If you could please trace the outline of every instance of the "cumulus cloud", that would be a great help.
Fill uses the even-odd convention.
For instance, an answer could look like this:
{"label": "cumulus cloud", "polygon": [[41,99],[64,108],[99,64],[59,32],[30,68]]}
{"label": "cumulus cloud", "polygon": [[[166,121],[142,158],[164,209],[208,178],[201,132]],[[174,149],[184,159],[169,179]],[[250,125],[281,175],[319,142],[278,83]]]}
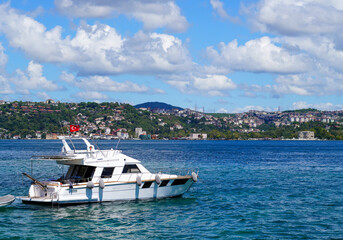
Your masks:
{"label": "cumulus cloud", "polygon": [[231,111],[225,108],[221,108],[215,112],[220,113],[238,113],[249,112],[250,110],[261,111],[268,111],[266,112],[276,111],[276,109],[272,109],[271,107],[267,107],[259,106],[250,105],[248,106],[237,108]]}
{"label": "cumulus cloud", "polygon": [[185,17],[181,15],[180,8],[171,0],[159,1],[161,0],[124,0],[126,1],[119,0],[105,1],[83,0],[55,0],[55,5],[60,13],[71,17],[92,18],[112,17],[121,14],[131,17],[139,21],[143,22],[145,29],[150,30],[163,27],[176,32],[183,32],[187,29],[189,25]]}
{"label": "cumulus cloud", "polygon": [[300,74],[292,75],[286,75],[278,76],[275,80],[275,84],[266,87],[274,94],[279,95],[293,94],[304,96],[320,96],[335,95],[339,95],[343,93],[343,74],[325,66],[317,65],[316,71],[309,73]]}
{"label": "cumulus cloud", "polygon": [[247,12],[251,17],[252,24],[259,30],[265,32],[270,32],[288,36],[315,34],[335,34],[338,32],[342,32],[343,28],[342,24],[343,18],[343,8],[342,1],[338,0],[290,0],[286,1],[262,0],[261,1],[246,8]]}
{"label": "cumulus cloud", "polygon": [[291,37],[283,37],[282,40],[289,48],[298,49],[306,54],[310,58],[314,59],[314,64],[320,64],[321,66],[325,66],[330,67],[338,71],[342,72],[343,58],[343,51],[337,48],[333,40],[328,37],[329,36],[313,36]]}
{"label": "cumulus cloud", "polygon": [[12,90],[10,85],[8,79],[3,76],[0,75],[0,94],[4,94],[5,95],[14,93],[14,91]]}
{"label": "cumulus cloud", "polygon": [[229,111],[228,110],[224,108],[220,108],[217,112],[218,113],[229,113]]}
{"label": "cumulus cloud", "polygon": [[74,37],[69,36],[62,38],[62,27],[57,26],[49,30],[42,24],[32,18],[18,12],[14,9],[10,8],[9,4],[2,4],[0,7],[0,32],[3,32],[8,40],[10,45],[21,50],[30,58],[38,62],[61,63],[76,69],[82,75],[89,75],[124,74],[129,73],[138,74],[143,74],[166,73],[183,71],[191,66],[192,62],[189,52],[180,39],[168,34],[148,33],[139,32],[132,37],[124,38],[113,28],[107,25],[98,23],[91,25],[83,23],[78,28]]}
{"label": "cumulus cloud", "polygon": [[13,89],[12,91],[8,78],[5,77],[6,70],[5,70],[8,58],[6,54],[4,53],[4,49],[1,43],[0,44],[0,94],[11,94],[13,93]]}
{"label": "cumulus cloud", "polygon": [[[134,74],[141,75],[151,75],[163,80],[183,92],[199,93],[210,96],[227,95],[228,91],[237,88],[234,82],[223,74],[219,72],[217,67],[202,67],[200,72],[197,65],[192,61],[189,51],[180,39],[169,34],[138,32],[132,36],[124,38],[113,28],[107,25],[98,23],[92,25],[82,22],[75,32],[75,36],[62,37],[62,27],[57,26],[49,30],[42,24],[30,17],[18,12],[7,4],[2,4],[0,8],[0,30],[7,38],[10,45],[23,51],[28,57],[36,62],[63,64],[84,78],[75,79],[73,75],[63,72],[61,79],[82,89],[96,91],[139,92],[144,92],[154,94],[164,94],[163,89],[150,89],[146,86],[128,81],[122,82],[116,82],[104,75]],[[18,82],[27,83],[31,77],[17,69]],[[41,85],[47,90],[52,90],[53,86],[44,81]],[[77,1],[69,1],[72,5]],[[97,84],[91,86],[91,82]],[[33,84],[31,88],[37,86]]]}
{"label": "cumulus cloud", "polygon": [[298,102],[294,102],[292,105],[292,106],[294,110],[300,109],[313,108],[324,111],[328,111],[341,110],[343,109],[343,105],[335,105],[329,102],[326,103],[310,104],[304,101],[300,101]]}
{"label": "cumulus cloud", "polygon": [[215,66],[224,67],[230,70],[238,71],[257,72],[257,73],[264,72],[283,74],[290,73],[297,73],[307,71],[310,67],[309,60],[302,53],[293,53],[281,47],[277,46],[274,42],[274,40],[268,37],[262,37],[262,38],[251,40],[245,43],[245,45],[239,46],[236,39],[227,44],[220,42],[218,51],[211,46],[207,48],[206,53],[207,56]]}
{"label": "cumulus cloud", "polygon": [[269,107],[257,106],[249,105],[251,106],[246,106],[241,108],[237,108],[233,110],[233,113],[237,113],[248,112],[251,110],[264,111],[271,112],[271,111],[275,111],[275,109],[273,110],[273,109]]}
{"label": "cumulus cloud", "polygon": [[207,49],[207,54],[215,66],[221,67],[226,66],[236,71],[275,73],[274,83],[263,86],[255,87],[250,86],[245,88],[245,96],[257,96],[256,92],[270,93],[275,97],[290,94],[305,96],[321,96],[339,94],[343,94],[343,72],[341,67],[343,63],[343,27],[341,23],[343,19],[343,1],[335,0],[292,0],[288,1],[260,0],[260,1],[244,8],[245,13],[247,14],[254,29],[267,34],[276,34],[276,38],[265,37],[248,41],[244,46],[237,46],[237,43],[221,44],[218,52],[211,47]]}
{"label": "cumulus cloud", "polygon": [[137,84],[130,81],[119,82],[113,81],[110,77],[106,76],[94,76],[79,78],[77,78],[72,74],[66,72],[62,72],[60,79],[81,89],[89,91],[97,91],[102,92],[100,91],[119,92],[134,92],[139,93],[144,92],[148,92],[149,88],[143,85]]}
{"label": "cumulus cloud", "polygon": [[75,85],[80,88],[98,91],[102,91],[121,92],[145,92],[149,89],[146,86],[137,84],[130,81],[121,82],[117,82],[110,79],[109,77],[105,76],[90,76],[92,77],[82,78],[75,82]]}
{"label": "cumulus cloud", "polygon": [[196,73],[191,73],[183,75],[176,75],[168,76],[169,78],[167,81],[167,83],[175,87],[184,93],[197,94],[199,93],[203,95],[214,96],[223,96],[228,95],[229,91],[237,88],[237,86],[232,80],[227,77],[223,75],[206,74]]}
{"label": "cumulus cloud", "polygon": [[51,81],[47,80],[43,75],[43,66],[40,64],[30,61],[28,65],[27,69],[24,73],[22,70],[18,69],[16,71],[16,76],[13,80],[14,84],[18,86],[17,87],[18,92],[21,92],[25,94],[29,94],[29,90],[38,89],[43,89],[51,91],[59,90],[61,88],[60,87]]}
{"label": "cumulus cloud", "polygon": [[224,3],[222,1],[218,0],[210,0],[210,3],[212,7],[221,18],[229,20],[236,23],[240,21],[239,20],[237,17],[233,17],[228,14],[225,10],[224,7]]}
{"label": "cumulus cloud", "polygon": [[38,99],[43,100],[51,99],[51,97],[45,92],[38,92],[36,95]]}
{"label": "cumulus cloud", "polygon": [[88,91],[84,92],[80,92],[74,95],[78,98],[84,100],[92,100],[96,101],[107,100],[108,98],[108,96],[102,93],[95,91]]}
{"label": "cumulus cloud", "polygon": [[0,74],[5,72],[6,64],[7,64],[8,56],[4,53],[4,49],[1,42],[0,43]]}

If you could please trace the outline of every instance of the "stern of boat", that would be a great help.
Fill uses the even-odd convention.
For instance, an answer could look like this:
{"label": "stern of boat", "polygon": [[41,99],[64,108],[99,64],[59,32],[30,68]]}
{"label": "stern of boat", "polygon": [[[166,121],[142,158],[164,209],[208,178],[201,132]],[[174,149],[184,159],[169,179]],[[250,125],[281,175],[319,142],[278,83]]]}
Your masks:
{"label": "stern of boat", "polygon": [[58,182],[44,182],[46,189],[41,186],[37,184],[31,184],[28,196],[26,196],[18,197],[24,202],[50,202],[57,198],[58,196],[58,192],[60,189],[60,183]]}

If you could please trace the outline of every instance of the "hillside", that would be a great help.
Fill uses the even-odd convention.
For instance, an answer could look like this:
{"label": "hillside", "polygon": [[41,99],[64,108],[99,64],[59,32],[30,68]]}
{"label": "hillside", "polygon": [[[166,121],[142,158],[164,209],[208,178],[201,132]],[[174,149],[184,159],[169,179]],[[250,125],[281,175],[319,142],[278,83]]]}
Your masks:
{"label": "hillside", "polygon": [[134,106],[136,109],[141,108],[145,108],[153,110],[158,109],[170,110],[174,109],[183,110],[183,108],[178,107],[168,104],[160,102],[147,102],[145,103],[139,104]]}
{"label": "hillside", "polygon": [[[160,102],[140,104],[134,107],[128,104],[108,102],[98,103],[92,102],[70,103],[17,102],[9,102],[1,101],[0,106],[0,139],[16,138],[44,138],[50,134],[63,134],[69,131],[69,124],[76,124],[81,126],[80,135],[92,137],[103,137],[110,138],[117,137],[134,138],[141,135],[153,138],[164,139],[176,139],[190,137],[192,133],[203,133],[208,135],[208,139],[289,139],[298,138],[298,131],[313,131],[316,138],[321,139],[343,140],[343,111],[315,111],[307,109],[287,112],[272,112],[250,111],[246,113],[232,114],[207,114],[188,109],[181,110],[171,105]],[[151,110],[137,109],[137,107],[147,108]]]}

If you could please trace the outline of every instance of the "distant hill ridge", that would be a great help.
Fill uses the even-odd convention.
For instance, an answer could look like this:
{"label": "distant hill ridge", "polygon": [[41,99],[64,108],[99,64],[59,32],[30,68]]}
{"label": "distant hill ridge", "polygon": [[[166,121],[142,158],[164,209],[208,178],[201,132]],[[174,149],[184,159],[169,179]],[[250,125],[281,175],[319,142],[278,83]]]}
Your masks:
{"label": "distant hill ridge", "polygon": [[140,104],[134,106],[136,109],[141,108],[148,108],[152,110],[157,109],[162,109],[169,110],[176,109],[183,110],[183,108],[178,107],[168,104],[160,102],[148,102]]}

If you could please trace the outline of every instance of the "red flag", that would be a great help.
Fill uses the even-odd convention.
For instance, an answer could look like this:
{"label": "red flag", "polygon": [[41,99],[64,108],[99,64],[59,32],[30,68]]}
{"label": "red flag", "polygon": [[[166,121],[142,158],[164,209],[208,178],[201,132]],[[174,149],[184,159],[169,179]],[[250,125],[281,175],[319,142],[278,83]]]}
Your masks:
{"label": "red flag", "polygon": [[78,125],[70,125],[70,132],[76,132],[80,130],[80,126]]}

